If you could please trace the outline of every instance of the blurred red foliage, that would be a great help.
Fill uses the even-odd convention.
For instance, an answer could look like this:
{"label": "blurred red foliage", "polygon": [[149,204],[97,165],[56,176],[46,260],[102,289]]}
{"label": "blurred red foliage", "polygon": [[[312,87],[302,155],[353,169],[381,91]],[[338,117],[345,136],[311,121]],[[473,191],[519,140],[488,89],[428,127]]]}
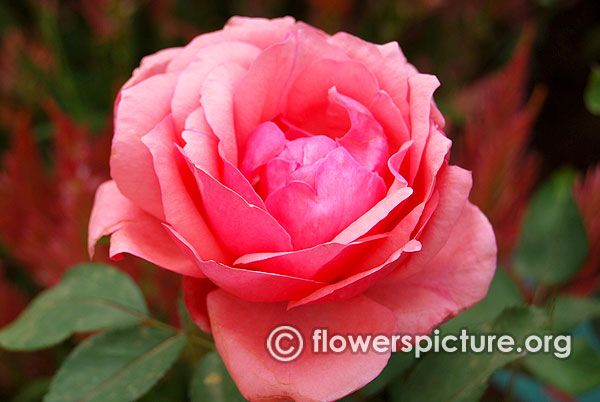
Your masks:
{"label": "blurred red foliage", "polygon": [[455,107],[465,115],[465,125],[456,145],[457,151],[454,155],[457,164],[473,171],[474,183],[470,198],[472,202],[479,206],[490,220],[495,230],[498,243],[500,264],[507,260],[516,242],[520,223],[532,189],[538,175],[539,159],[528,148],[532,127],[545,97],[545,90],[539,87],[534,90],[528,101],[526,97],[531,51],[535,31],[530,28],[525,30],[511,59],[502,69],[481,79],[461,92],[455,99]]}
{"label": "blurred red foliage", "polygon": [[[15,117],[11,149],[4,154],[0,176],[0,208],[3,212],[0,216],[0,241],[22,265],[36,284],[42,288],[54,285],[68,268],[78,263],[88,261],[87,246],[87,227],[95,190],[100,183],[109,177],[108,166],[110,148],[111,128],[96,136],[92,135],[87,128],[76,125],[51,102],[46,102],[45,108],[54,128],[54,132],[49,151],[53,165],[48,167],[44,162],[27,114],[23,113]],[[165,312],[175,321],[179,286],[178,276],[162,269],[157,269],[136,258],[129,256],[122,261],[110,262],[126,272],[142,285],[151,304],[156,308]],[[96,254],[99,261],[109,262],[107,245],[100,245]]]}
{"label": "blurred red foliage", "polygon": [[587,259],[581,269],[571,283],[568,288],[572,292],[582,295],[589,295],[594,293],[600,286],[600,164],[595,167],[589,169],[585,177],[579,177],[574,186],[573,195],[580,212],[587,233],[589,250]]}

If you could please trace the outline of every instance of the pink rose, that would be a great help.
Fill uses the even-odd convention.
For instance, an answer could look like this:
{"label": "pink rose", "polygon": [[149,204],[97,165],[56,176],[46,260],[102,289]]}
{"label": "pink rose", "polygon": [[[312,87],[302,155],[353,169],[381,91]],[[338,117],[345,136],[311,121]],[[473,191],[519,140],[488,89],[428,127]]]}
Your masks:
{"label": "pink rose", "polygon": [[420,73],[407,62],[396,42],[376,46],[343,32],[331,36],[289,17],[273,20],[233,17],[221,31],[201,35],[184,47],[167,49],[145,58],[121,91],[115,103],[115,131],[110,162],[112,180],[99,186],[89,226],[90,254],[99,238],[112,233],[110,253],[114,259],[126,251],[182,275],[186,304],[195,322],[205,331],[211,331],[224,362],[243,395],[251,401],[279,401],[288,398],[298,401],[335,400],[367,384],[384,368],[390,353],[315,354],[306,349],[296,361],[281,364],[268,355],[264,342],[270,330],[282,324],[294,325],[307,339],[314,328],[327,328],[329,333],[354,334],[428,333],[437,325],[484,298],[495,268],[496,248],[493,231],[484,215],[467,200],[472,183],[470,172],[447,164],[451,142],[441,131],[445,121],[431,99],[439,81],[433,76]]}

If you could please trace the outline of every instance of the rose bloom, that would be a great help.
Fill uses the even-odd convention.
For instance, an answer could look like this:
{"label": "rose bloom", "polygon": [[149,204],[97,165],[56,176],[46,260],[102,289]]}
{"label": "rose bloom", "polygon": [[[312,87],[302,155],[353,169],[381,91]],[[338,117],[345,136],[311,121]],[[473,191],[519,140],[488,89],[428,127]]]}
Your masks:
{"label": "rose bloom", "polygon": [[[451,142],[442,131],[444,120],[431,98],[439,83],[435,76],[420,73],[406,60],[396,42],[376,46],[346,33],[328,34],[288,17],[274,20],[233,17],[222,30],[198,36],[185,47],[166,49],[145,58],[119,93],[115,106],[115,130],[110,161],[112,179],[98,188],[89,227],[90,254],[100,237],[111,234],[110,256],[116,258],[127,252],[183,275],[184,298],[191,316],[199,327],[213,335],[218,350],[242,394],[251,401],[317,401],[338,399],[372,381],[386,365],[391,353],[312,353],[310,336],[314,328],[327,328],[329,334],[424,334],[484,298],[495,269],[496,246],[492,227],[479,209],[467,201],[472,182],[470,172],[448,164]],[[270,357],[265,344],[269,331],[282,324],[293,325],[305,335],[305,349],[298,359],[284,364]]]}

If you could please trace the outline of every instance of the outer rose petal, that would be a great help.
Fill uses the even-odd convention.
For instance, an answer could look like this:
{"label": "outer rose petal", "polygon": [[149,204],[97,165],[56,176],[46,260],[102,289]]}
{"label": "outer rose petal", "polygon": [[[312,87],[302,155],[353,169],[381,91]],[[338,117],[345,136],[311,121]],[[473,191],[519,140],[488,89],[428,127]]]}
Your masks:
{"label": "outer rose petal", "polygon": [[123,89],[128,88],[152,76],[165,72],[167,66],[170,61],[180,53],[183,48],[179,47],[167,48],[150,55],[144,57],[141,61],[140,66],[135,69],[130,79],[123,85]]}
{"label": "outer rose petal", "polygon": [[439,253],[418,271],[403,275],[403,270],[392,280],[385,280],[371,288],[366,295],[394,310],[398,321],[397,331],[406,334],[428,334],[436,326],[445,320],[458,314],[481,300],[486,294],[496,267],[496,244],[493,230],[487,219],[479,209],[471,204],[467,203],[448,240]]}
{"label": "outer rose petal", "polygon": [[353,261],[372,245],[371,242],[386,236],[384,235],[373,235],[351,243],[338,243],[330,242],[320,244],[311,248],[291,252],[271,253],[256,253],[244,255],[235,261],[233,265],[242,265],[253,269],[326,282],[339,278],[350,268]]}
{"label": "outer rose petal", "polygon": [[472,185],[471,173],[456,166],[447,166],[441,169],[437,177],[437,184],[436,188],[439,193],[439,198],[434,197],[418,205],[404,217],[390,233],[389,237],[381,240],[379,244],[373,247],[372,251],[356,264],[356,271],[366,270],[382,263],[414,236],[414,231],[427,203],[437,200],[438,206],[428,224],[426,230],[429,234],[419,238],[423,245],[423,250],[418,253],[419,257],[412,261],[427,261],[433,257],[444,244],[454,224],[458,218],[466,202]]}
{"label": "outer rose petal", "polygon": [[[364,353],[314,354],[311,349],[311,333],[316,328],[327,328],[330,334],[390,334],[394,327],[392,311],[362,296],[342,302],[301,307],[287,312],[285,303],[252,303],[241,300],[221,290],[208,294],[208,309],[216,346],[228,369],[244,397],[251,401],[281,401],[291,399],[297,402],[336,400],[367,384],[385,367],[390,354]],[[297,360],[286,363],[276,361],[267,352],[265,342],[271,330],[283,324],[292,325],[304,335],[304,351]]]}
{"label": "outer rose petal", "polygon": [[162,267],[187,276],[204,277],[202,273],[187,257],[171,239],[159,221],[136,206],[120,193],[114,181],[106,181],[97,190],[89,225],[89,233],[88,244],[90,255],[93,255],[93,247],[101,237],[111,234],[110,257],[117,259],[121,253],[126,252],[147,260]]}
{"label": "outer rose petal", "polygon": [[183,130],[187,116],[200,105],[201,89],[204,81],[208,74],[217,66],[226,62],[234,62],[239,64],[246,69],[254,59],[260,54],[260,50],[254,46],[243,42],[235,42],[227,42],[211,45],[203,48],[198,51],[195,61],[182,71],[179,77],[171,103],[171,108],[176,129],[179,133]]}
{"label": "outer rose petal", "polygon": [[280,302],[295,296],[301,297],[325,285],[321,282],[284,275],[235,268],[212,261],[202,261],[188,242],[168,225],[163,225],[171,237],[180,247],[183,251],[211,281],[221,288],[236,296],[246,300],[258,302]]}
{"label": "outer rose petal", "polygon": [[193,176],[189,171],[186,163],[176,147],[177,139],[174,130],[171,115],[169,115],[150,132],[142,138],[142,142],[146,145],[152,154],[156,173],[160,184],[166,221],[190,241],[201,257],[206,260],[210,259],[225,261],[230,258],[227,253],[216,239],[204,219],[193,200],[192,193],[199,199],[199,193],[190,191],[196,184]]}
{"label": "outer rose petal", "polygon": [[111,176],[115,181],[124,195],[141,208],[160,219],[164,219],[159,183],[155,173],[151,154],[141,142],[141,138],[151,130],[170,112],[170,103],[177,78],[177,74],[161,74],[149,78],[132,87],[122,90],[115,106],[115,129],[110,160]]}

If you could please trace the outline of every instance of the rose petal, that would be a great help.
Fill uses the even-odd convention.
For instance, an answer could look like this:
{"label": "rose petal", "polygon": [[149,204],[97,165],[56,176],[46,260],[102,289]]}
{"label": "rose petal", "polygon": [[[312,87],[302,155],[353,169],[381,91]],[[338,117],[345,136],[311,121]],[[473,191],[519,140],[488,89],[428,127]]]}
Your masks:
{"label": "rose petal", "polygon": [[260,54],[260,50],[254,46],[243,42],[235,41],[209,45],[199,50],[194,61],[181,72],[176,86],[171,104],[171,108],[176,129],[179,133],[183,130],[187,116],[200,105],[201,91],[204,81],[208,75],[214,68],[223,63],[230,62],[239,64],[242,68],[247,69],[252,61]]}
{"label": "rose petal", "polygon": [[[328,154],[319,166],[314,189],[306,183],[298,181],[293,181],[271,194],[265,201],[268,210],[286,230],[291,236],[295,249],[307,248],[330,240],[379,201],[385,194],[385,185],[382,179],[374,173],[368,171],[357,163],[343,148],[337,148]],[[340,183],[345,183],[341,188]]]}
{"label": "rose petal", "polygon": [[288,251],[292,250],[290,235],[285,230],[276,220],[263,209],[250,204],[239,195],[216,180],[206,172],[195,165],[190,161],[188,161],[198,183],[202,197],[204,211],[213,231],[219,240],[235,255],[242,255],[255,252],[267,252]]}
{"label": "rose petal", "polygon": [[202,97],[200,101],[205,113],[206,119],[215,134],[223,145],[224,154],[226,159],[236,166],[238,163],[238,149],[236,139],[236,133],[234,125],[234,116],[233,103],[234,89],[237,82],[244,74],[245,70],[236,63],[224,63],[213,69],[208,75],[204,81],[201,89]]}
{"label": "rose petal", "polygon": [[152,76],[164,73],[166,70],[168,63],[181,52],[183,48],[179,47],[174,47],[161,50],[153,54],[143,57],[140,63],[140,66],[134,70],[131,78],[123,85],[123,89],[128,88]]}
{"label": "rose petal", "polygon": [[[315,328],[327,328],[330,334],[390,334],[393,327],[389,321],[394,316],[388,309],[362,296],[343,302],[309,306],[287,311],[285,304],[263,303],[249,303],[236,298],[218,289],[208,295],[208,309],[217,348],[240,391],[248,400],[279,401],[290,399],[297,402],[337,400],[370,382],[385,367],[390,353],[353,353],[349,350],[343,353],[312,353],[310,335]],[[285,363],[277,361],[268,354],[265,343],[272,329],[283,324],[292,325],[302,333],[304,338],[304,351],[297,360]]]}
{"label": "rose petal", "polygon": [[108,181],[99,186],[96,195],[89,225],[88,247],[91,257],[96,243],[100,238],[111,234],[110,256],[117,260],[120,254],[127,252],[149,261],[162,267],[187,276],[204,277],[202,273],[180,250],[173,242],[158,220],[136,206],[121,194],[114,181]]}
{"label": "rose petal", "polygon": [[278,302],[287,300],[295,295],[306,295],[326,284],[321,282],[284,275],[235,268],[212,261],[202,261],[187,240],[169,226],[164,225],[168,232],[181,249],[196,265],[214,284],[232,294],[245,300],[257,302]]}
{"label": "rose petal", "polygon": [[245,153],[240,168],[241,171],[247,179],[254,182],[254,174],[256,170],[263,166],[278,155],[284,148],[286,143],[286,139],[284,134],[274,122],[266,122],[259,125],[250,133],[246,146]]}
{"label": "rose petal", "polygon": [[396,250],[384,264],[368,270],[354,274],[338,282],[320,288],[309,295],[301,299],[292,300],[288,305],[289,309],[316,303],[326,303],[346,300],[361,294],[381,280],[403,263],[407,256],[407,253],[414,253],[420,251],[422,246],[420,242],[415,240],[411,240],[398,250]]}
{"label": "rose petal", "polygon": [[369,247],[372,242],[386,236],[382,234],[368,237],[355,242],[345,244],[332,242],[320,244],[310,248],[291,252],[271,253],[256,253],[244,255],[235,261],[233,265],[241,265],[251,269],[309,279],[325,282],[329,282],[342,276],[351,267],[351,263]]}
{"label": "rose petal", "polygon": [[335,87],[329,90],[329,100],[343,107],[347,111],[351,126],[349,130],[344,136],[337,140],[338,144],[344,147],[356,161],[369,170],[377,173],[382,176],[389,156],[388,144],[385,135],[381,126],[373,117],[369,110],[364,106],[352,99],[339,93]]}
{"label": "rose petal", "polygon": [[[439,193],[438,205],[423,234],[419,239],[423,245],[423,250],[414,256],[423,255],[426,260],[434,256],[445,242],[453,225],[458,218],[467,200],[472,184],[471,173],[456,166],[446,166],[438,173],[436,181],[436,189]],[[414,237],[414,231],[426,205],[432,199],[429,199],[414,207],[390,232],[390,236],[382,240],[360,261],[356,264],[357,270],[365,270],[383,263],[397,250]],[[431,232],[426,237],[425,232]]]}
{"label": "rose petal", "polygon": [[376,79],[373,75],[363,64],[352,61],[343,61],[327,59],[321,59],[316,61],[302,71],[293,83],[287,96],[287,102],[284,117],[295,126],[314,134],[325,134],[331,137],[340,137],[350,128],[346,110],[340,106],[330,103],[328,97],[328,91],[335,86],[338,92],[364,105],[369,104],[379,89]]}
{"label": "rose petal", "polygon": [[121,192],[134,203],[159,219],[164,219],[159,183],[155,173],[151,154],[141,142],[141,138],[151,130],[170,112],[170,103],[177,78],[177,74],[162,74],[153,76],[129,88],[122,90],[115,106],[115,129],[110,160],[111,176],[117,184]]}
{"label": "rose petal", "polygon": [[410,125],[411,138],[414,142],[414,144],[409,152],[409,157],[406,161],[406,176],[410,186],[413,182],[419,169],[421,160],[426,143],[429,136],[431,123],[430,116],[433,92],[439,87],[439,82],[436,76],[424,74],[417,74],[409,78],[409,85]]}
{"label": "rose petal", "polygon": [[446,243],[436,256],[418,270],[412,273],[400,270],[395,278],[383,281],[370,289],[366,294],[371,298],[393,309],[397,317],[398,323],[397,332],[409,334],[428,334],[443,321],[456,315],[475,304],[485,296],[496,267],[496,246],[493,229],[486,218],[477,207],[467,202]]}
{"label": "rose petal", "polygon": [[165,217],[167,222],[188,239],[201,258],[225,261],[230,258],[227,253],[216,239],[199,211],[192,194],[196,195],[199,202],[199,195],[194,178],[176,147],[177,139],[174,130],[172,119],[169,115],[151,131],[142,138],[142,142],[147,146],[152,155],[156,173],[160,184]]}

